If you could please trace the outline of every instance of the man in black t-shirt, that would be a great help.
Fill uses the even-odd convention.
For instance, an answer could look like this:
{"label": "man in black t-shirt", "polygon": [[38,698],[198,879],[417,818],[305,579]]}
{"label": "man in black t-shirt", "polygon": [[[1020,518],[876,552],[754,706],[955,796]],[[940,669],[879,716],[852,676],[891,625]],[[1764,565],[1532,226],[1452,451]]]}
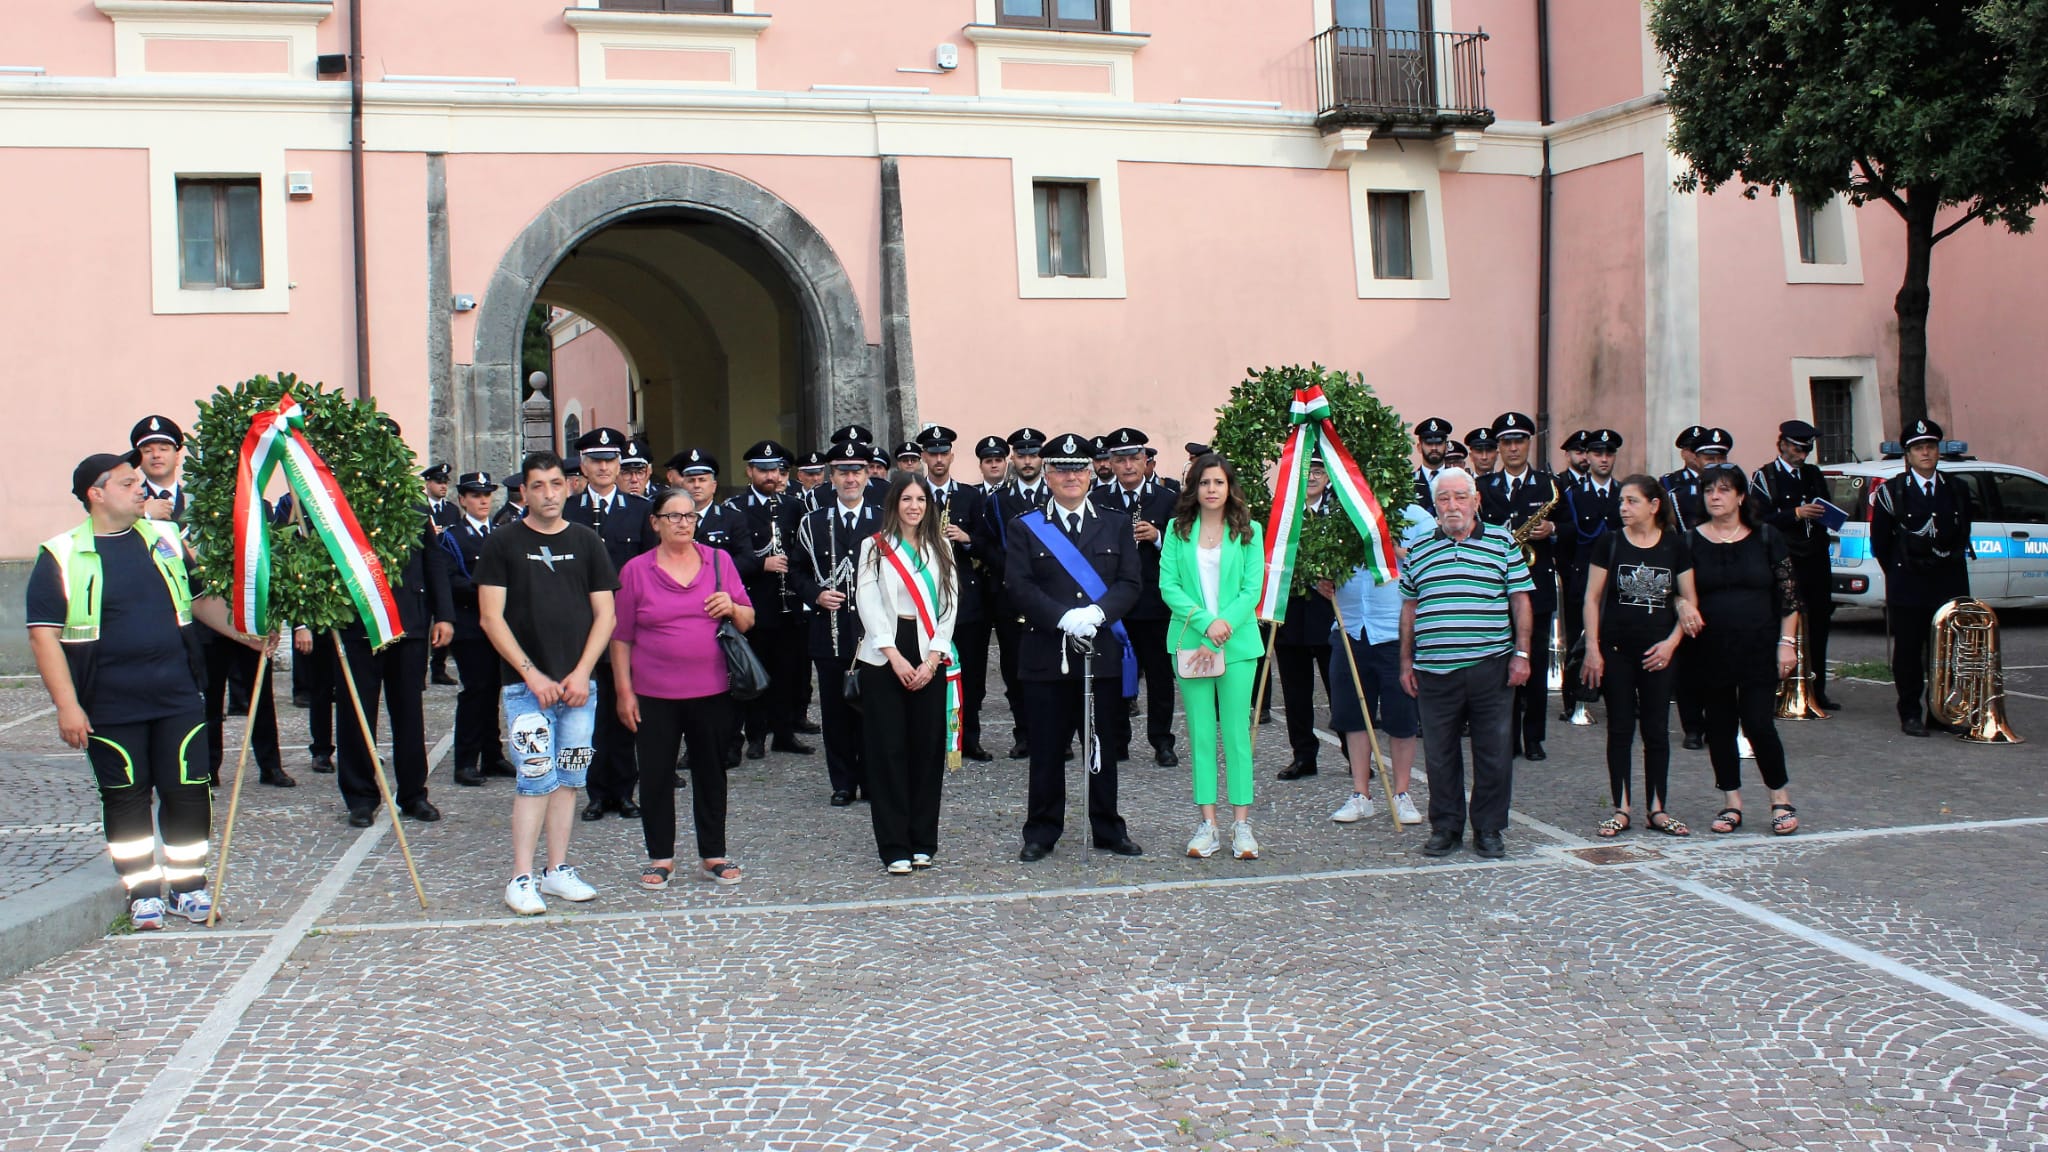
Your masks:
{"label": "man in black t-shirt", "polygon": [[88,456],[74,471],[72,492],[89,514],[79,526],[43,543],[30,578],[26,616],[35,662],[57,712],[60,734],[68,746],[86,751],[100,790],[109,853],[129,895],[131,920],[137,929],[162,928],[168,908],[197,923],[212,911],[206,883],[210,810],[206,768],[190,759],[195,737],[204,725],[195,619],[267,655],[268,642],[232,632],[225,603],[216,598],[193,600],[176,526],[143,519],[147,493],[132,453]]}
{"label": "man in black t-shirt", "polygon": [[[522,916],[546,912],[545,894],[581,903],[597,895],[565,860],[576,813],[576,791],[585,785],[593,756],[593,739],[598,709],[615,706],[592,686],[592,674],[612,635],[617,574],[603,541],[594,529],[562,519],[570,488],[560,460],[552,452],[535,452],[521,466],[528,516],[491,534],[474,573],[482,628],[503,661],[505,715],[517,778],[512,822],[515,875],[504,892],[507,905]],[[549,865],[536,882],[532,864],[544,822],[548,833]]]}

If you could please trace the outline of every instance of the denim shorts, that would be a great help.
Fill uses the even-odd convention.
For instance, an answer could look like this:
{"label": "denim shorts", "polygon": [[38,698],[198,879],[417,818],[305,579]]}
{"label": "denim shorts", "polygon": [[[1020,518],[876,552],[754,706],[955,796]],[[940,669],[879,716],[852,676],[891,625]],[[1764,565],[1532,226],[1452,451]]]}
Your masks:
{"label": "denim shorts", "polygon": [[594,683],[584,705],[573,707],[561,702],[544,709],[523,682],[502,688],[511,757],[517,771],[516,790],[520,796],[544,796],[564,787],[572,789],[584,788],[593,754],[593,737],[598,705],[598,691]]}
{"label": "denim shorts", "polygon": [[[1362,639],[1346,637],[1357,662],[1358,676],[1381,731],[1391,738],[1415,737],[1420,733],[1417,701],[1403,690],[1399,682],[1399,640],[1391,640],[1378,644],[1369,644]],[[1366,724],[1350,668],[1342,649],[1335,649],[1331,659],[1329,689],[1332,729],[1338,733],[1365,731]]]}

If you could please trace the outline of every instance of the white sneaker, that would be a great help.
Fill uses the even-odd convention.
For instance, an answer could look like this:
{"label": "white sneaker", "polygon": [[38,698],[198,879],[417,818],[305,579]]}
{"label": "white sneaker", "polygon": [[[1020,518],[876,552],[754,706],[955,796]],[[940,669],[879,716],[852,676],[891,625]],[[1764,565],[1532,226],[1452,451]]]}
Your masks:
{"label": "white sneaker", "polygon": [[1211,857],[1220,850],[1220,839],[1216,825],[1211,821],[1202,821],[1198,825],[1193,836],[1188,843],[1186,851],[1189,857],[1205,859]]}
{"label": "white sneaker", "polygon": [[1421,816],[1407,793],[1403,792],[1397,795],[1394,803],[1398,821],[1402,824],[1419,824],[1423,821]]}
{"label": "white sneaker", "polygon": [[131,901],[130,916],[132,927],[137,931],[159,930],[163,928],[166,912],[165,901],[155,897],[146,897]]}
{"label": "white sneaker", "polygon": [[922,870],[934,867],[934,862],[931,856],[925,853],[914,853],[910,864],[915,869]]}
{"label": "white sneaker", "polygon": [[1335,822],[1348,824],[1370,817],[1374,814],[1374,804],[1370,797],[1354,792],[1349,799],[1331,815],[1330,819]]}
{"label": "white sneaker", "polygon": [[1232,853],[1235,858],[1241,860],[1256,860],[1259,856],[1259,847],[1255,839],[1249,821],[1234,821],[1232,839]]}
{"label": "white sneaker", "polygon": [[889,862],[886,866],[887,873],[891,875],[909,875],[913,870],[912,862],[906,858]]}
{"label": "white sneaker", "polygon": [[177,894],[173,897],[172,910],[194,923],[204,923],[212,912],[212,904],[209,893],[205,888]]}
{"label": "white sneaker", "polygon": [[516,914],[524,916],[539,915],[547,912],[547,907],[537,888],[533,877],[529,874],[521,874],[508,883],[504,896],[505,902]]}
{"label": "white sneaker", "polygon": [[546,895],[557,896],[572,902],[586,902],[596,898],[596,890],[580,878],[574,866],[565,864],[544,870],[539,885],[540,892]]}

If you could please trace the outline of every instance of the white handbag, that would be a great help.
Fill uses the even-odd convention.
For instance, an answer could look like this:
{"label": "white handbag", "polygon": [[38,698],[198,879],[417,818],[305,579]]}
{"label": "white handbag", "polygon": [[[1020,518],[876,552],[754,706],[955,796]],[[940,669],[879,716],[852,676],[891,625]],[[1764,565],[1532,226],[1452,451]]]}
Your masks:
{"label": "white handbag", "polygon": [[[1225,659],[1223,652],[1199,646],[1186,649],[1178,648],[1180,636],[1185,634],[1187,622],[1184,618],[1181,629],[1175,640],[1176,674],[1182,679],[1216,678],[1222,676],[1225,668]],[[1206,653],[1210,660],[1198,664],[1197,658]]]}

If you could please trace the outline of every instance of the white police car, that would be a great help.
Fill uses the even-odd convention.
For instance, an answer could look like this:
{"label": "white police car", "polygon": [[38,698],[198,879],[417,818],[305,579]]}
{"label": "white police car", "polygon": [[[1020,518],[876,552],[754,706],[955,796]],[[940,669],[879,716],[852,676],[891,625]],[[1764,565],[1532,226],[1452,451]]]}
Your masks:
{"label": "white police car", "polygon": [[[1968,563],[1972,595],[1998,607],[2048,607],[2048,478],[2025,468],[1969,458],[1964,443],[1944,442],[1940,472],[1966,488],[1973,503],[1972,558]],[[1850,517],[1830,543],[1834,603],[1854,607],[1883,607],[1885,576],[1870,550],[1871,495],[1879,485],[1905,468],[1902,459],[1888,458],[1879,461],[1822,465],[1834,503]]]}

